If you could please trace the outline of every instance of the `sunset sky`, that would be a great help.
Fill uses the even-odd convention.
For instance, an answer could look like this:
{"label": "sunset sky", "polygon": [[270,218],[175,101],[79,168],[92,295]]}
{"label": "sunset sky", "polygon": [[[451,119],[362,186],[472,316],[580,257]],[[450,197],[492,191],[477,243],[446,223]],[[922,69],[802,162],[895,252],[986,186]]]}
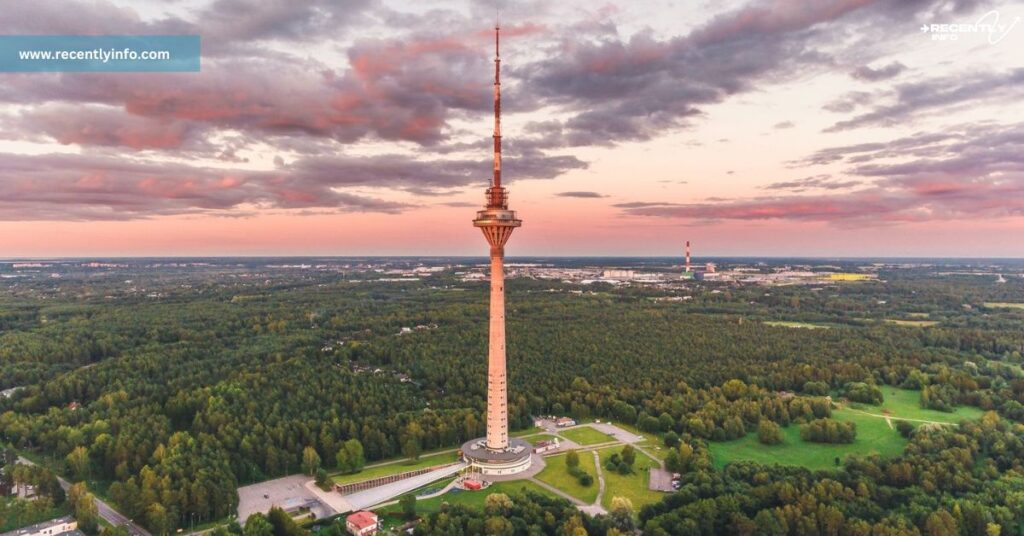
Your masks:
{"label": "sunset sky", "polygon": [[[695,255],[1024,257],[1024,1],[943,0],[563,1],[501,1],[505,177],[512,207],[525,222],[508,244],[507,255],[680,255],[685,239],[693,241]],[[489,180],[494,1],[300,0],[126,1],[34,0],[7,3],[0,13],[0,34],[199,34],[203,45],[200,73],[0,73],[0,257],[224,255],[485,255],[486,242],[471,222]],[[922,25],[980,23],[1003,25],[1001,33],[968,32],[940,41]]]}

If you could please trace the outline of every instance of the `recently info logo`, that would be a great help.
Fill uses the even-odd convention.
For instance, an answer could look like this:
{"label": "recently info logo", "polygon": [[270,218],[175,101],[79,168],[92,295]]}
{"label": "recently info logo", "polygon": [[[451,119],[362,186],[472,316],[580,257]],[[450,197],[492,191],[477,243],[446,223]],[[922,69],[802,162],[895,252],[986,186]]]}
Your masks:
{"label": "recently info logo", "polygon": [[932,24],[924,24],[919,28],[922,33],[931,35],[931,39],[937,41],[954,41],[959,40],[961,35],[968,34],[985,34],[990,45],[995,45],[1002,41],[1017,25],[1021,19],[1018,15],[1011,21],[1004,21],[998,11],[994,10],[985,14],[974,23]]}

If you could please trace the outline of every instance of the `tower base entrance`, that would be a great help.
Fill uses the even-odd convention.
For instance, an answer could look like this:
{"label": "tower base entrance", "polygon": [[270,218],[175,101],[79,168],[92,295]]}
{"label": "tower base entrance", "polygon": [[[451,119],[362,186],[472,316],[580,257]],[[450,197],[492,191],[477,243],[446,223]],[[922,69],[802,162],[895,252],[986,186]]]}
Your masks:
{"label": "tower base entrance", "polygon": [[462,448],[462,454],[465,461],[483,475],[509,475],[526,471],[531,466],[532,446],[522,439],[512,438],[508,449],[500,451],[489,450],[486,446],[486,438],[479,438],[466,442]]}

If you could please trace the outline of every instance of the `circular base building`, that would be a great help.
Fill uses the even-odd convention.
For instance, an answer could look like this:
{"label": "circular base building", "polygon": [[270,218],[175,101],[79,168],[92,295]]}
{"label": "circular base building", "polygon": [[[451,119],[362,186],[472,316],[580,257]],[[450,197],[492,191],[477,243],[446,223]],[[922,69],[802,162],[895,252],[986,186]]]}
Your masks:
{"label": "circular base building", "polygon": [[465,443],[462,448],[462,454],[465,461],[474,469],[484,475],[510,475],[526,471],[531,466],[532,446],[522,439],[515,438],[509,439],[509,447],[504,450],[497,451],[486,448],[486,438],[478,438]]}

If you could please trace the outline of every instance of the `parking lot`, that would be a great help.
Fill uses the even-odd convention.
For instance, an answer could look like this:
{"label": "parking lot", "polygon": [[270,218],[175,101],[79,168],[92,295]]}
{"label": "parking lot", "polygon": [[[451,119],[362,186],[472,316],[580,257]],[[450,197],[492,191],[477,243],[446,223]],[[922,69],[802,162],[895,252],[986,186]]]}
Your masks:
{"label": "parking lot", "polygon": [[297,504],[310,504],[311,510],[318,519],[332,515],[336,512],[317,498],[318,497],[303,484],[310,479],[302,474],[286,477],[241,487],[238,490],[239,497],[238,516],[239,522],[243,523],[251,515],[258,512],[267,512],[274,506],[284,507]]}

